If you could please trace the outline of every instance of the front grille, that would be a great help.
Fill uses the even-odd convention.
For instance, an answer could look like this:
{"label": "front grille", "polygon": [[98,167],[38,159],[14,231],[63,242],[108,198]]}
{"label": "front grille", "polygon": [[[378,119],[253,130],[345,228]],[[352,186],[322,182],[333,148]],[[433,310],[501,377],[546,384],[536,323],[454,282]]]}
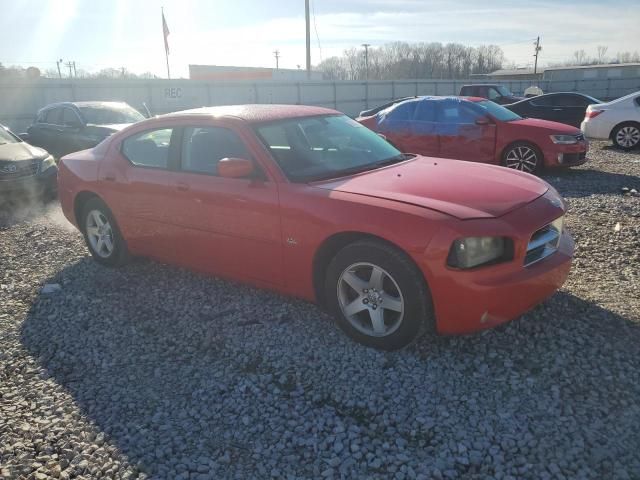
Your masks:
{"label": "front grille", "polygon": [[528,244],[524,264],[525,266],[529,266],[549,256],[557,251],[560,241],[563,225],[563,217],[559,217],[558,219],[536,231],[531,237]]}
{"label": "front grille", "polygon": [[562,159],[562,163],[565,163],[563,164],[578,162],[585,159],[586,157],[586,152],[581,152],[577,153],[564,153]]}
{"label": "front grille", "polygon": [[29,160],[25,161],[0,161],[0,181],[7,181],[32,176],[38,173],[40,162],[39,160]]}

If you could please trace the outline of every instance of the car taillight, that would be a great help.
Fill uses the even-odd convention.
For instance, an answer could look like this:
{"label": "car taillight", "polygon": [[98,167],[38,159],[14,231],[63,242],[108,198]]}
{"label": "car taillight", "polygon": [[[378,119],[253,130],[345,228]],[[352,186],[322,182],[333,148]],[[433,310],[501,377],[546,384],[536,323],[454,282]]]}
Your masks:
{"label": "car taillight", "polygon": [[585,118],[594,118],[605,111],[601,110],[592,110],[590,111],[586,111],[585,116]]}

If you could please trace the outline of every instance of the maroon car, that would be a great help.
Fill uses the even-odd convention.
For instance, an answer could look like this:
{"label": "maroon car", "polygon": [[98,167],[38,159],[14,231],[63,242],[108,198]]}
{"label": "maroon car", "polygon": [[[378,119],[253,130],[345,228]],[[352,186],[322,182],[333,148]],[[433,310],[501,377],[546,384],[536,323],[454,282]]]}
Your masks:
{"label": "maroon car", "polygon": [[580,130],[572,126],[544,120],[524,118],[509,110],[486,99],[474,97],[419,97],[400,102],[369,116],[356,118],[360,123],[383,135],[401,151],[430,156],[497,164],[534,174],[543,167],[564,167],[585,163],[588,144]]}

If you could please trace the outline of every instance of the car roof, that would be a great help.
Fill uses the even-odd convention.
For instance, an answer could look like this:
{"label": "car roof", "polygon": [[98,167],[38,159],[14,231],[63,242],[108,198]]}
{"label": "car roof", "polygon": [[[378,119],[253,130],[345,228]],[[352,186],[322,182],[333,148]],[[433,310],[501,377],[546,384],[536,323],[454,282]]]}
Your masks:
{"label": "car roof", "polygon": [[76,101],[72,102],[66,101],[68,102],[59,102],[50,104],[43,107],[40,111],[54,108],[66,106],[85,107],[117,107],[128,106],[127,102],[107,101]]}
{"label": "car roof", "polygon": [[205,107],[181,111],[162,115],[163,118],[172,117],[191,116],[236,117],[250,123],[259,123],[310,116],[343,114],[335,110],[323,107],[300,105],[270,104],[249,104],[245,105],[231,105],[225,106]]}

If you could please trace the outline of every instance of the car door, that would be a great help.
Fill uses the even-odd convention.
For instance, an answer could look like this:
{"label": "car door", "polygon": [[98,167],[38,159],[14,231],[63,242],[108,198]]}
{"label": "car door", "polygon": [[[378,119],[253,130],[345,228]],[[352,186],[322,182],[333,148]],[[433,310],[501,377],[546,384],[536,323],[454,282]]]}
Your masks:
{"label": "car door", "polygon": [[193,125],[182,128],[179,171],[171,173],[169,182],[172,193],[172,201],[167,213],[169,222],[179,227],[180,231],[174,242],[177,262],[195,268],[247,280],[253,280],[269,285],[277,286],[282,284],[282,245],[277,185],[262,170],[247,178],[225,178],[217,175],[217,165],[223,158],[243,158],[252,160],[257,167],[254,156],[239,133],[223,125]]}
{"label": "car door", "polygon": [[489,119],[480,107],[475,106],[472,102],[455,99],[444,99],[437,102],[436,115],[437,127],[439,138],[439,157],[490,163],[494,163],[496,136],[496,126],[493,120]]}
{"label": "car door", "polygon": [[63,107],[62,116],[62,124],[57,141],[57,148],[61,155],[64,155],[89,148],[89,146],[83,136],[84,123],[81,119],[77,112],[70,107]]}
{"label": "car door", "polygon": [[410,100],[401,103],[390,109],[385,110],[377,114],[377,131],[382,134],[395,146],[403,152],[414,153],[422,153],[419,151],[413,151],[411,148],[416,146],[412,141],[412,123],[418,100]]}
{"label": "car door", "polygon": [[419,100],[416,104],[413,120],[411,123],[411,136],[406,139],[406,152],[417,153],[427,156],[438,156],[439,152],[439,138],[436,119],[436,101],[432,100]]}
{"label": "car door", "polygon": [[169,175],[177,163],[177,140],[173,140],[178,131],[169,127],[158,127],[153,129],[136,132],[124,139],[107,161],[101,162],[99,173],[100,193],[113,212],[132,253],[149,256],[168,261],[172,259],[172,247],[170,240],[175,234],[175,230],[169,222],[167,213],[174,199],[173,189],[169,187]]}
{"label": "car door", "polygon": [[28,130],[30,141],[33,145],[43,148],[56,157],[60,156],[57,150],[57,136],[61,127],[61,121],[62,107],[55,107],[44,111],[39,117],[37,123]]}
{"label": "car door", "polygon": [[557,116],[559,122],[579,127],[585,115],[586,108],[591,102],[581,95],[569,94],[559,94],[554,96],[554,104],[553,109]]}

